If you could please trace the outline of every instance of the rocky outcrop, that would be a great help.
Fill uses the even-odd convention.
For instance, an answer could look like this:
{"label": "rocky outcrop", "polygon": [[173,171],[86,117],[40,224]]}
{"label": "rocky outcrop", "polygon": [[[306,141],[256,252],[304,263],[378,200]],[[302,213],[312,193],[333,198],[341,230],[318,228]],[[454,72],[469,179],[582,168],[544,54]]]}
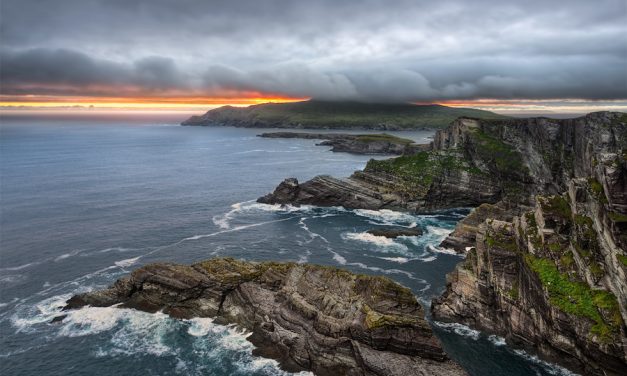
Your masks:
{"label": "rocky outcrop", "polygon": [[438,340],[425,320],[422,308],[411,291],[384,277],[358,275],[339,269],[321,266],[271,262],[256,263],[240,261],[228,258],[219,258],[198,263],[190,266],[164,263],[146,265],[136,270],[129,276],[121,279],[108,289],[77,295],[68,300],[66,309],[75,309],[86,305],[97,306],[110,306],[115,304],[150,312],[162,311],[176,318],[213,317],[220,323],[233,323],[252,332],[249,340],[256,346],[255,354],[277,359],[283,368],[290,371],[310,370],[319,375],[463,375],[461,368],[447,358]]}
{"label": "rocky outcrop", "polygon": [[409,228],[403,227],[393,227],[391,228],[380,228],[368,230],[367,233],[376,236],[380,236],[388,238],[396,238],[400,236],[419,236],[423,234],[422,230],[418,227]]}
{"label": "rocky outcrop", "polygon": [[623,375],[627,373],[627,345],[624,308],[625,296],[615,284],[625,284],[627,265],[615,265],[620,254],[604,247],[595,230],[586,202],[590,197],[578,202],[575,195],[539,197],[536,207],[509,222],[489,219],[478,226],[475,243],[464,261],[447,278],[448,284],[445,293],[432,303],[432,314],[436,320],[461,322],[472,327],[501,335],[511,344],[530,349],[550,360],[587,375]]}
{"label": "rocky outcrop", "polygon": [[267,138],[291,138],[314,139],[327,140],[317,144],[321,146],[332,146],[331,151],[336,152],[346,152],[356,154],[412,154],[430,149],[430,145],[426,144],[416,144],[411,140],[394,136],[387,134],[356,134],[334,133],[313,133],[291,132],[272,132],[268,133],[263,133],[257,136]]}
{"label": "rocky outcrop", "polygon": [[[603,112],[577,119],[543,123],[533,122],[528,126],[501,130],[501,138],[512,140],[519,149],[525,150],[523,162],[536,184],[530,191],[535,195],[532,201],[500,203],[497,211],[492,207],[478,207],[469,219],[470,224],[461,222],[446,244],[458,244],[470,249],[466,260],[449,275],[446,292],[432,303],[433,318],[444,321],[456,321],[504,336],[510,343],[537,351],[542,356],[589,375],[623,375],[627,373],[627,341],[625,323],[627,319],[627,220],[624,203],[627,175],[627,115]],[[463,143],[467,133],[453,129],[433,141],[444,147]]]}
{"label": "rocky outcrop", "polygon": [[462,206],[477,207],[442,244],[459,252],[468,252],[466,260],[450,274],[446,293],[432,304],[433,316],[439,320],[460,322],[505,336],[510,342],[571,368],[595,375],[617,375],[627,373],[627,345],[625,324],[627,313],[627,114],[599,112],[574,119],[557,120],[543,118],[496,120],[458,119],[447,128],[436,133],[431,150],[382,161],[371,160],[365,169],[345,179],[319,177],[301,184],[292,180],[288,194],[280,189],[259,200],[265,202],[342,206],[373,209],[386,208],[419,212]]}

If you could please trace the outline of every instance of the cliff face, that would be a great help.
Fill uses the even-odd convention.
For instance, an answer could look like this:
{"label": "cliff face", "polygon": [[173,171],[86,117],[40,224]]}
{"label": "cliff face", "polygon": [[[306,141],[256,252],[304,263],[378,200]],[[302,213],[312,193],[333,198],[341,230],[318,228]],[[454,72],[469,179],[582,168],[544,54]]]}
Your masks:
{"label": "cliff face", "polygon": [[457,321],[504,335],[512,342],[536,350],[540,354],[574,369],[584,369],[588,374],[627,374],[626,337],[627,301],[627,114],[600,112],[575,119],[555,120],[543,118],[496,120],[458,119],[446,129],[437,132],[431,150],[384,161],[370,161],[365,169],[345,179],[319,177],[301,184],[292,179],[282,183],[275,192],[259,200],[263,202],[344,206],[354,208],[390,208],[420,212],[460,206],[477,207],[442,244],[463,253],[470,249],[467,259],[450,274],[446,293],[431,306],[437,320]]}
{"label": "cliff face", "polygon": [[[432,303],[433,318],[446,321],[456,321],[503,335],[512,343],[535,349],[542,355],[587,374],[618,375],[627,373],[627,344],[625,323],[627,319],[627,220],[625,202],[627,187],[627,115],[614,113],[595,113],[579,119],[558,121],[507,122],[506,126],[494,130],[495,134],[521,151],[522,161],[534,182],[528,191],[533,194],[531,202],[506,200],[495,206],[481,207],[459,225],[445,245],[466,249],[471,247],[466,260],[448,276],[448,285],[444,295]],[[442,148],[465,142],[467,132],[454,128],[440,134],[435,140]]]}
{"label": "cliff face", "polygon": [[311,370],[318,375],[463,375],[461,368],[448,359],[424,318],[423,309],[409,290],[384,277],[358,275],[339,269],[320,266],[270,262],[254,263],[225,258],[205,261],[191,266],[171,264],[151,264],[134,271],[130,276],[119,280],[108,289],[74,296],[68,302],[66,309],[75,309],[86,305],[109,306],[116,304],[149,312],[160,310],[176,318],[213,317],[220,323],[234,323],[252,332],[249,339],[256,347],[255,354],[278,359],[284,369],[292,371]]}

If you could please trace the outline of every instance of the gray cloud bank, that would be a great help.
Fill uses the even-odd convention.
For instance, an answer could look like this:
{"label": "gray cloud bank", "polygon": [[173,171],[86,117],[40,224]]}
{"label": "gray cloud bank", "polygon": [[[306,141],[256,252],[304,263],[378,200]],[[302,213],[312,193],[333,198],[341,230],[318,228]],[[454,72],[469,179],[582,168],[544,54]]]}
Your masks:
{"label": "gray cloud bank", "polygon": [[152,0],[138,1],[94,0],[68,1],[3,0],[0,9],[0,93],[7,95],[33,94],[52,95],[181,95],[235,95],[256,92],[333,100],[402,101],[462,100],[483,98],[522,99],[579,98],[594,100],[627,98],[627,1],[535,1],[513,2],[486,0],[465,1],[250,1]]}

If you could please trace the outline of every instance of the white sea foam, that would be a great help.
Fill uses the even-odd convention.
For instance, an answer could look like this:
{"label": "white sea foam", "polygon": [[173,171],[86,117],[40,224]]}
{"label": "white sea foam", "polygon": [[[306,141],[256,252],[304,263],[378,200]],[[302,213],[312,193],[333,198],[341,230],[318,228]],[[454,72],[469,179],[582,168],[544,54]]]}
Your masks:
{"label": "white sea foam", "polygon": [[447,323],[435,321],[433,323],[439,327],[447,331],[456,333],[456,334],[470,338],[474,340],[478,340],[480,336],[480,332],[469,327],[465,325],[457,323]]}
{"label": "white sea foam", "polygon": [[76,337],[94,334],[109,330],[116,326],[120,319],[126,317],[130,317],[136,312],[129,309],[123,309],[112,307],[85,307],[81,309],[69,311],[66,318],[63,321],[63,325],[58,335],[70,337]]}
{"label": "white sea foam", "polygon": [[423,283],[426,283],[426,281],[415,277],[412,273],[404,270],[394,269],[386,269],[374,266],[370,266],[360,262],[347,262],[346,258],[342,256],[335,251],[329,250],[333,256],[333,259],[341,265],[353,266],[372,271],[379,273],[388,274],[400,274],[405,276],[410,279],[417,280]]}
{"label": "white sea foam", "polygon": [[12,300],[8,302],[4,302],[0,303],[0,308],[2,308],[6,306],[10,305],[18,301],[20,299],[16,298],[13,298]]}
{"label": "white sea foam", "polygon": [[[189,237],[185,238],[178,242],[167,246],[168,247],[187,241],[193,240],[197,240],[210,237],[216,236],[224,233],[228,233],[238,231],[245,229],[264,225],[266,224],[280,222],[289,220],[294,218],[285,218],[281,219],[268,221],[246,225],[243,225],[220,231],[208,234],[196,235]],[[160,248],[156,250],[164,249],[166,246]],[[150,254],[155,252],[153,250]]]}
{"label": "white sea foam", "polygon": [[387,261],[394,262],[401,264],[407,263],[411,260],[405,257],[377,257],[379,258]]}
{"label": "white sea foam", "polygon": [[489,341],[496,346],[502,346],[506,345],[506,341],[505,338],[495,335],[491,335],[487,337]]}
{"label": "white sea foam", "polygon": [[432,256],[422,257],[417,259],[419,260],[426,263],[427,262],[432,262],[436,260],[437,258],[437,256],[435,255],[430,255]]}
{"label": "white sea foam", "polygon": [[407,227],[416,227],[416,216],[406,213],[385,209],[377,210],[357,209],[353,211],[357,215],[371,219],[380,222],[384,224],[395,225],[404,225]]}
{"label": "white sea foam", "polygon": [[61,308],[65,306],[66,302],[71,296],[73,294],[64,294],[51,297],[43,300],[33,306],[25,307],[14,314],[10,319],[12,326],[16,328],[16,332],[31,332],[36,331],[35,325],[50,322],[54,317],[59,315]]}
{"label": "white sea foam", "polygon": [[27,276],[22,274],[12,274],[8,275],[5,275],[0,277],[0,282],[6,283],[7,284],[11,284],[19,282],[24,280],[27,279]]}
{"label": "white sea foam", "polygon": [[404,244],[398,243],[391,239],[384,236],[376,236],[367,232],[362,232],[358,233],[348,232],[341,235],[343,239],[347,240],[351,240],[363,242],[373,244],[377,246],[384,251],[395,251],[404,253],[409,249]]}
{"label": "white sea foam", "polygon": [[37,265],[41,263],[42,262],[32,262],[30,263],[29,263],[13,267],[10,267],[0,268],[0,271],[16,271],[31,267]]}
{"label": "white sea foam", "polygon": [[85,250],[79,249],[66,253],[59,256],[54,259],[55,262],[58,262],[63,260],[77,255],[84,251]]}
{"label": "white sea foam", "polygon": [[319,239],[326,243],[329,243],[327,239],[321,235],[310,230],[305,221],[308,217],[301,217],[299,221],[299,224],[302,229],[308,234],[310,238],[306,243],[307,245],[316,239]]}
{"label": "white sea foam", "polygon": [[330,252],[333,254],[333,259],[341,265],[346,265],[347,261],[346,258],[345,258],[339,254],[333,251]]}
{"label": "white sea foam", "polygon": [[143,248],[133,248],[115,247],[112,247],[108,248],[97,251],[97,253],[101,253],[118,252],[127,252],[131,251],[145,249]]}
{"label": "white sea foam", "polygon": [[114,263],[117,266],[121,268],[125,268],[131,266],[137,262],[140,258],[140,256],[137,257],[121,260]]}
{"label": "white sea foam", "polygon": [[552,375],[561,376],[578,376],[580,375],[569,370],[558,365],[546,362],[538,358],[537,356],[528,354],[523,350],[518,349],[514,349],[513,352],[519,356],[530,362],[535,363],[543,367],[546,371]]}

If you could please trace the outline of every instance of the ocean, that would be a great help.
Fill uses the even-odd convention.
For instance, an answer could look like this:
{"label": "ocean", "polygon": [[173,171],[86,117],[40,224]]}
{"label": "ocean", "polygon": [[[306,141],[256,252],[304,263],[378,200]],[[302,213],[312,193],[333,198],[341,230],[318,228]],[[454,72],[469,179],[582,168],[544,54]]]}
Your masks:
{"label": "ocean", "polygon": [[[422,216],[389,211],[349,210],[340,208],[286,207],[258,204],[255,199],[273,190],[285,177],[297,177],[300,182],[320,174],[347,176],[364,166],[371,156],[333,153],[313,140],[259,138],[255,135],[268,130],[221,127],[182,127],[174,117],[99,118],[95,117],[47,118],[3,115],[0,127],[0,362],[3,375],[284,375],[275,361],[254,356],[246,332],[235,327],[215,324],[211,319],[174,320],[161,313],[151,314],[127,309],[87,307],[70,313],[62,323],[51,323],[71,294],[105,287],[141,265],[158,261],[191,263],[219,255],[252,260],[272,260],[304,262],[342,267],[355,272],[385,275],[412,289],[428,312],[429,301],[445,289],[445,275],[463,258],[437,245],[469,211],[467,207]],[[502,338],[486,335],[461,325],[432,323],[447,352],[472,375],[565,375],[569,372],[506,345]],[[391,240],[370,236],[366,230],[387,225],[421,227],[425,235]],[[428,142],[433,131],[390,132],[420,142]]]}

